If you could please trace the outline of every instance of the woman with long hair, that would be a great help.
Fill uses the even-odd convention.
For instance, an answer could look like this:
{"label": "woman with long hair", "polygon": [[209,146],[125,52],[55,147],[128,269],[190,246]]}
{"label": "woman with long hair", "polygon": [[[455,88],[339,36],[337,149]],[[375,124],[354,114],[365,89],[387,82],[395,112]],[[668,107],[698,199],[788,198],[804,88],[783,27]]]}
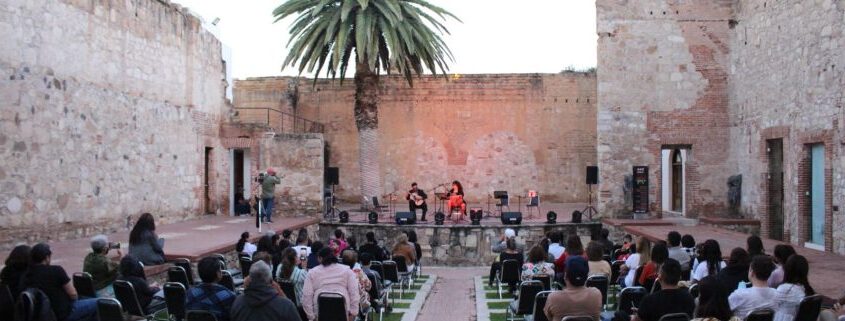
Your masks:
{"label": "woman with long hair", "polygon": [[774,259],[776,264],[776,268],[771,274],[768,280],[768,286],[772,288],[776,288],[783,283],[784,277],[784,266],[790,256],[794,255],[796,253],[794,249],[791,245],[785,244],[778,244],[773,248]]}
{"label": "woman with long hair", "polygon": [[417,259],[416,255],[416,251],[412,245],[408,241],[408,237],[405,233],[401,233],[397,236],[396,243],[393,248],[392,252],[392,256],[395,257],[400,256],[405,258],[406,263],[407,267],[407,271],[412,271],[415,267]]}
{"label": "woman with long hair", "polygon": [[452,216],[454,221],[462,220],[466,215],[466,203],[463,198],[464,198],[464,191],[462,185],[459,181],[456,180],[452,182],[450,191],[446,195],[448,199],[447,209],[449,209],[449,216],[456,211],[454,210],[459,210],[460,216],[456,217]]}
{"label": "woman with long hair", "polygon": [[130,233],[129,240],[128,253],[137,259],[145,265],[154,265],[163,264],[165,261],[163,249],[164,240],[159,238],[155,232],[155,226],[154,217],[149,213],[143,213],[138,219]]}
{"label": "woman with long hair", "polygon": [[250,234],[249,232],[243,232],[240,237],[240,238],[236,244],[236,251],[239,255],[242,254],[250,256],[257,250],[257,246],[249,242]]}
{"label": "woman with long hair", "polygon": [[137,298],[141,306],[147,313],[156,311],[164,306],[163,294],[158,284],[154,282],[149,284],[145,274],[144,269],[139,260],[131,255],[126,255],[121,259],[119,267],[120,275],[118,279],[126,281],[132,284]]}
{"label": "woman with long hair", "polygon": [[723,260],[719,243],[713,239],[709,239],[704,242],[699,255],[699,264],[695,268],[691,277],[691,282],[696,282],[710,275],[714,276],[718,274],[722,269],[726,267],[726,264]]}
{"label": "woman with long hair", "polygon": [[20,286],[21,279],[29,267],[30,263],[30,252],[31,248],[27,245],[17,245],[10,253],[4,263],[5,265],[0,273],[0,283],[7,285],[12,293],[12,298],[18,298],[19,294],[23,290]]}
{"label": "woman with long hair", "polygon": [[741,247],[737,247],[732,250],[726,267],[717,274],[717,280],[722,285],[729,295],[735,291],[739,286],[740,282],[745,283],[749,282],[749,271],[751,260],[747,251]]}
{"label": "woman with long hair", "polygon": [[334,254],[332,250],[328,248],[323,248],[317,253],[321,264],[310,270],[306,276],[304,283],[302,295],[302,305],[309,320],[317,320],[318,316],[317,304],[317,298],[320,293],[327,292],[336,292],[343,296],[345,300],[347,317],[351,320],[358,314],[360,300],[358,279],[351,269],[347,266],[338,264],[338,259]]}
{"label": "woman with long hair", "polygon": [[625,276],[621,283],[622,287],[629,287],[634,285],[636,273],[637,270],[651,260],[651,251],[652,245],[650,241],[644,237],[639,237],[634,247],[634,253],[629,256],[620,270],[620,276],[624,275]]}
{"label": "woman with long hair", "polygon": [[567,238],[564,253],[558,257],[554,263],[555,263],[556,276],[559,281],[563,282],[563,275],[565,272],[565,263],[568,258],[574,256],[584,256],[584,249],[583,244],[579,236],[574,233]]}
{"label": "woman with long hair", "polygon": [[762,240],[758,235],[752,235],[747,238],[747,247],[746,249],[748,254],[751,259],[758,255],[765,255],[764,246]]}
{"label": "woman with long hair", "polygon": [[728,300],[728,296],[723,288],[714,276],[709,276],[698,282],[699,294],[698,300],[699,304],[695,311],[695,316],[694,321],[739,321],[740,319],[735,316],[731,310]]}
{"label": "woman with long hair", "polygon": [[808,280],[809,266],[808,262],[805,257],[795,254],[789,257],[783,267],[784,273],[783,283],[777,287],[774,301],[776,308],[774,321],[789,321],[794,320],[799,305],[802,299],[807,296],[814,295],[815,291],[810,285]]}
{"label": "woman with long hair", "polygon": [[295,249],[291,248],[287,248],[282,253],[282,258],[280,267],[276,276],[277,281],[281,282],[284,281],[288,281],[293,284],[295,292],[297,308],[302,311],[302,296],[304,284],[307,273],[302,267],[302,263],[299,258],[299,255]]}
{"label": "woman with long hair", "polygon": [[530,281],[534,275],[548,275],[553,277],[555,275],[554,264],[547,262],[548,254],[541,245],[535,245],[529,250],[527,258],[528,261],[522,265],[522,273],[521,275],[522,281]]}
{"label": "woman with long hair", "polygon": [[650,259],[644,266],[637,282],[638,285],[643,286],[650,290],[656,281],[658,272],[663,264],[668,258],[668,249],[665,243],[658,242],[651,248]]}
{"label": "woman with long hair", "polygon": [[605,275],[609,278],[611,274],[611,267],[609,263],[604,259],[604,245],[597,241],[592,241],[588,243],[586,251],[587,255],[589,272],[588,273],[589,276],[596,275]]}

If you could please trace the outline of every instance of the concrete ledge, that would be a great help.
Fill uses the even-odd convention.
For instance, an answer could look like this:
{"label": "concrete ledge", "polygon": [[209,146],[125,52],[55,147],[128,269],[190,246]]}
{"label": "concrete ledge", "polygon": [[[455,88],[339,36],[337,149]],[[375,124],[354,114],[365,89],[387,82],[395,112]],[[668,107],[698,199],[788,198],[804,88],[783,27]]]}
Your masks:
{"label": "concrete ledge", "polygon": [[660,219],[647,219],[643,220],[635,219],[621,219],[605,218],[600,221],[604,224],[616,227],[625,226],[668,226],[675,225],[675,223],[667,221]]}
{"label": "concrete ledge", "polygon": [[737,219],[729,218],[707,217],[702,217],[698,219],[702,223],[719,226],[720,225],[745,225],[758,226],[760,225],[760,221],[756,219]]}

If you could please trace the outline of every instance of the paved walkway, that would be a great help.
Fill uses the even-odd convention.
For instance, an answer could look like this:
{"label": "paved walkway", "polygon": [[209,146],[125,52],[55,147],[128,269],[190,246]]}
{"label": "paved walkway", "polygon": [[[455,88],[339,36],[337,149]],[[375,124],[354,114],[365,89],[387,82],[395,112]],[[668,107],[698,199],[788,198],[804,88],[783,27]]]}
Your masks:
{"label": "paved walkway", "polygon": [[423,273],[437,276],[436,281],[416,320],[421,321],[476,321],[474,276],[484,275],[489,269],[481,267],[464,268],[434,267],[423,267]]}

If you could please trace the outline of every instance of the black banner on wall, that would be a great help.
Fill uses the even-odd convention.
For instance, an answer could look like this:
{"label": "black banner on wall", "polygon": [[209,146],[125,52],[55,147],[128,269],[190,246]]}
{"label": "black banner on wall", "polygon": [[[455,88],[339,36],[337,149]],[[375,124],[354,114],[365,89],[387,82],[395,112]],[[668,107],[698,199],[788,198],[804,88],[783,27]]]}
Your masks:
{"label": "black banner on wall", "polygon": [[647,213],[649,210],[649,187],[648,166],[633,166],[633,190],[632,194],[633,204],[633,212],[638,214]]}

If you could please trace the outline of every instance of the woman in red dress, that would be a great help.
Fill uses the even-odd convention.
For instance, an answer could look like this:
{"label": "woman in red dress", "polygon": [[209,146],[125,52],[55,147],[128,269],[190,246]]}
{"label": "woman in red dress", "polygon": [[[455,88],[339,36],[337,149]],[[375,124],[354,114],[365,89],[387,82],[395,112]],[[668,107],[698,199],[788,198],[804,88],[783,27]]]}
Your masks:
{"label": "woman in red dress", "polygon": [[454,210],[459,210],[460,216],[458,217],[453,217],[453,220],[462,220],[466,215],[466,203],[463,199],[464,195],[463,188],[459,181],[456,180],[452,182],[451,189],[446,195],[448,202],[447,206],[450,215],[456,211]]}

